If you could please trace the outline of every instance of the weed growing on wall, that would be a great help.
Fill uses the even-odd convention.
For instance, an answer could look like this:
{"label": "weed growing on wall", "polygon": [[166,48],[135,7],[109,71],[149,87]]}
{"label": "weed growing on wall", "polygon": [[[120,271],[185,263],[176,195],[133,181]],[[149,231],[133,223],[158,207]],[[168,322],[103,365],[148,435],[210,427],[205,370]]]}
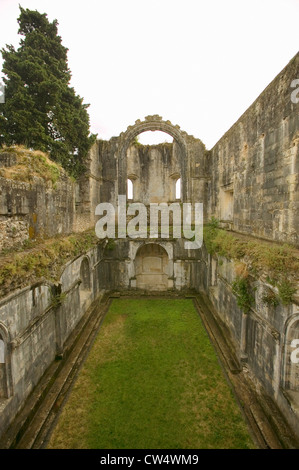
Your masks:
{"label": "weed growing on wall", "polygon": [[93,230],[60,238],[47,240],[36,245],[27,251],[5,255],[0,260],[0,297],[5,295],[12,290],[23,286],[31,282],[35,282],[39,279],[45,278],[53,282],[60,278],[62,268],[67,261],[87,251],[98,243],[100,243],[93,231]]}
{"label": "weed growing on wall", "polygon": [[13,146],[11,147],[4,147],[0,151],[0,153],[10,153],[14,155],[16,159],[16,162],[14,166],[0,168],[0,176],[6,179],[10,179],[15,181],[30,182],[36,177],[42,178],[45,182],[50,182],[54,188],[58,180],[65,172],[60,165],[50,160],[48,154],[40,151],[35,151],[28,149],[23,146]]}
{"label": "weed growing on wall", "polygon": [[279,299],[275,293],[270,289],[268,289],[266,293],[263,295],[262,300],[264,303],[270,306],[277,307],[279,304]]}
{"label": "weed growing on wall", "polygon": [[[204,243],[208,252],[212,255],[217,255],[225,257],[229,259],[240,260],[246,264],[248,272],[255,277],[266,274],[266,279],[272,286],[277,286],[280,301],[284,305],[290,304],[296,291],[295,284],[298,280],[299,264],[299,259],[297,250],[293,247],[289,245],[257,240],[220,229],[217,219],[212,219],[203,229],[203,235]],[[249,304],[246,292],[246,285],[250,282],[247,280],[240,281],[237,276],[237,280],[233,287],[239,303],[246,309]],[[278,303],[278,298],[268,296],[264,301],[273,305]]]}
{"label": "weed growing on wall", "polygon": [[254,300],[253,296],[250,293],[250,287],[248,279],[246,278],[237,277],[235,281],[233,282],[232,286],[232,290],[234,294],[235,294],[237,299],[237,303],[239,307],[244,313],[248,313],[249,310],[251,305],[253,304]]}
{"label": "weed growing on wall", "polygon": [[296,290],[292,284],[289,280],[282,280],[278,285],[279,296],[283,305],[287,305],[291,303],[293,299],[293,295],[295,294]]}

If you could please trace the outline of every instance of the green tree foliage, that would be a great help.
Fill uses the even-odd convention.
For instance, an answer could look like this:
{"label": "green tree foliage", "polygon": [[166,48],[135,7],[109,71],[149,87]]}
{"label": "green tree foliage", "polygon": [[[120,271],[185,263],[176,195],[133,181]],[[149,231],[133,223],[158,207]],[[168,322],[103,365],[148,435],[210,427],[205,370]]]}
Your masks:
{"label": "green tree foliage", "polygon": [[87,112],[88,105],[84,104],[82,99],[70,85],[71,74],[68,67],[67,56],[68,49],[63,46],[57,28],[57,19],[50,23],[46,15],[20,7],[19,26],[19,34],[23,37],[17,50],[11,45],[1,50],[4,61],[3,69],[5,88],[5,103],[0,105],[0,144],[12,145],[17,144],[44,151],[50,152],[50,157],[61,164],[70,174],[76,177],[83,171],[84,167],[83,163],[89,149],[95,140],[96,136],[89,133],[89,116]]}

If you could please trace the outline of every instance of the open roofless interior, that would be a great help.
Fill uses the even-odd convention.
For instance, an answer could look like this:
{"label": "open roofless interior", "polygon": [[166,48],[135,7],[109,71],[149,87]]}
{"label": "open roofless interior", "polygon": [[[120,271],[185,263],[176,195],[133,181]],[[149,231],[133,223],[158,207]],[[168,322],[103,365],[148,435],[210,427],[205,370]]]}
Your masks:
{"label": "open roofless interior", "polygon": [[[44,154],[17,146],[1,149],[0,246],[0,446],[6,448],[39,448],[61,446],[61,432],[70,446],[130,446],[130,442],[145,448],[152,442],[163,447],[297,448],[299,436],[299,316],[298,275],[299,259],[298,220],[299,104],[292,101],[290,84],[299,73],[298,53],[211,150],[203,142],[159,115],[152,115],[137,120],[118,136],[95,142],[88,155],[85,173],[75,182],[57,165],[48,161]],[[174,229],[187,206],[194,226],[196,203],[202,206],[203,243],[195,246],[187,231]],[[169,408],[165,427],[153,419],[149,377],[142,380],[143,373],[134,361],[134,349],[144,367],[154,367],[156,374],[152,396]],[[65,434],[63,417],[75,410],[83,415],[84,433],[81,444]],[[114,422],[110,415],[117,409],[119,429],[123,429],[121,414],[127,412],[128,402],[133,406],[132,413],[145,412],[144,422],[126,420],[128,441],[118,430],[113,436]],[[95,229],[105,215],[101,203],[114,209],[115,235],[99,238]],[[151,209],[160,205],[179,209],[181,216],[174,224],[174,211],[170,210],[166,219],[159,215],[159,231],[151,231],[149,225]],[[119,393],[135,365],[138,383]],[[228,420],[219,398],[225,393],[232,421]],[[153,136],[159,132],[159,142],[144,144],[148,132]],[[81,392],[85,404],[80,411],[75,404]],[[183,423],[184,433],[177,428],[169,429],[174,422]],[[96,440],[104,419],[108,427]],[[204,369],[199,362],[204,349],[206,353]],[[136,391],[141,403],[129,401]],[[140,229],[142,211],[147,228]],[[204,395],[206,409],[199,408]],[[143,389],[150,400],[141,399]],[[92,401],[85,400],[92,393]],[[169,232],[162,231],[168,224]]]}

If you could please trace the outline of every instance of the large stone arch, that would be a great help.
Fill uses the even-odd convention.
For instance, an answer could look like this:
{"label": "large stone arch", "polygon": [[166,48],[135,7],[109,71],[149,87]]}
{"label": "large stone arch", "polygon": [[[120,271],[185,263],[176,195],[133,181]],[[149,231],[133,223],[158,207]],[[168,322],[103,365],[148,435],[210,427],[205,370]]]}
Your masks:
{"label": "large stone arch", "polygon": [[163,121],[161,116],[156,115],[151,116],[147,116],[144,121],[137,120],[133,126],[129,126],[125,132],[120,134],[119,138],[118,153],[118,192],[121,196],[126,194],[127,166],[127,151],[133,139],[143,132],[150,131],[162,131],[172,136],[179,146],[181,155],[181,167],[182,189],[182,200],[185,202],[189,201],[190,197],[189,190],[189,182],[187,177],[188,149],[186,139],[187,134],[185,132],[181,131],[178,125],[174,125],[169,121]]}

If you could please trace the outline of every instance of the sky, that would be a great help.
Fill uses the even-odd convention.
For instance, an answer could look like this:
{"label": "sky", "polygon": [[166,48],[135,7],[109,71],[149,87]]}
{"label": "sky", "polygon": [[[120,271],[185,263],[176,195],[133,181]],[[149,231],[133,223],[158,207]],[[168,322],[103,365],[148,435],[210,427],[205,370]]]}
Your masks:
{"label": "sky", "polygon": [[[208,149],[212,148],[221,137],[239,118],[299,50],[299,0],[83,0],[0,0],[0,48],[12,43],[17,48],[21,37],[18,33],[19,4],[24,8],[46,13],[50,21],[58,20],[58,31],[64,46],[68,48],[68,62],[72,75],[71,84],[86,103],[90,104],[88,110],[92,132],[98,134],[98,138],[106,140],[123,132],[138,119],[143,120],[146,115],[158,114],[195,137],[201,139]],[[155,143],[156,133],[150,133],[151,139],[145,134],[140,137],[141,143]],[[162,141],[169,140],[164,133]]]}

